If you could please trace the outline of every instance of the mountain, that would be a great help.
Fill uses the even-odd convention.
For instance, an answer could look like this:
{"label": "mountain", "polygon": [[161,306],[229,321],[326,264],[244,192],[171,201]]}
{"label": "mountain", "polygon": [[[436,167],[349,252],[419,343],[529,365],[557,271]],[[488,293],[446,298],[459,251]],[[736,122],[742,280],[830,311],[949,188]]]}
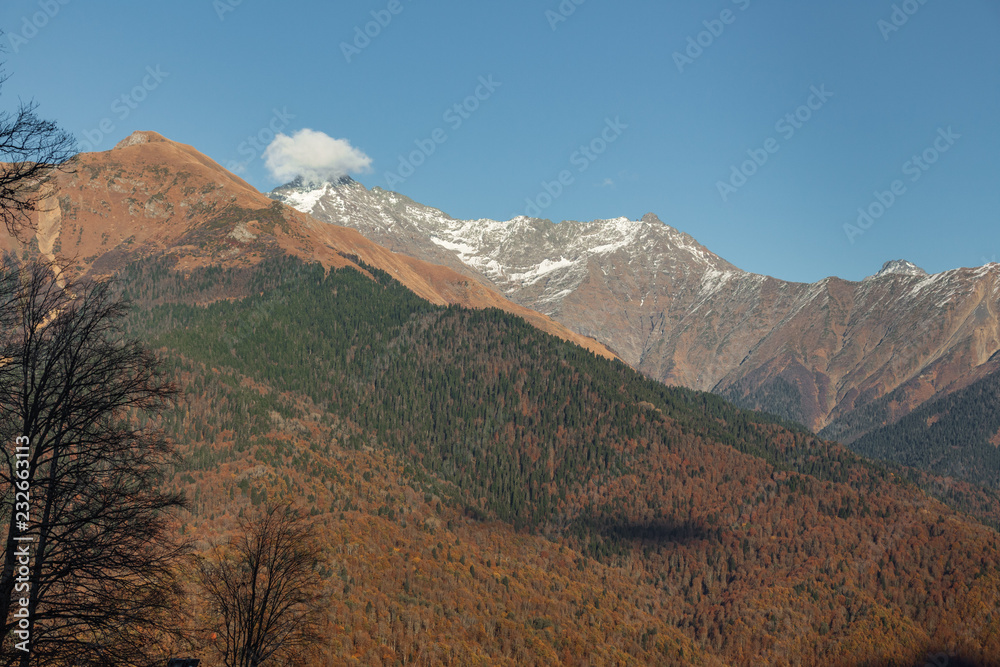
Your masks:
{"label": "mountain", "polygon": [[[790,422],[737,408],[716,395],[660,384],[608,355],[595,354],[542,328],[549,320],[520,309],[467,274],[396,255],[350,230],[320,222],[263,196],[190,148],[145,132],[107,153],[80,156],[75,173],[61,176],[33,237],[5,244],[23,254],[73,256],[66,272],[117,277],[119,288],[135,305],[127,330],[156,349],[182,394],[156,421],[178,445],[179,459],[164,483],[191,498],[190,511],[177,519],[200,551],[234,531],[235,520],[267,502],[297,503],[321,526],[328,562],[322,565],[329,608],[320,664],[483,664],[516,665],[655,664],[914,665],[943,656],[952,664],[1000,665],[1000,535],[921,490],[936,483],[899,466],[877,465]],[[997,523],[1000,513],[993,497],[956,484],[941,496],[967,493],[984,523]],[[655,238],[709,264],[716,260],[683,235],[663,233],[649,220]],[[197,638],[197,655],[210,654],[213,639]],[[920,278],[892,275],[871,283]]]}
{"label": "mountain", "polygon": [[422,298],[436,304],[458,304],[475,308],[499,307],[524,318],[544,330],[574,342],[600,355],[613,356],[606,348],[525,307],[514,304],[499,293],[450,270],[386,250],[351,229],[318,223],[315,219],[273,201],[190,146],[173,142],[154,132],[139,131],[119,143],[112,151],[80,154],[71,165],[71,173],[57,173],[51,184],[52,195],[38,213],[35,233],[28,238],[0,237],[0,249],[17,252],[35,250],[46,256],[70,258],[77,272],[108,276],[136,258],[166,258],[173,271],[188,272],[203,266],[253,267],[270,256],[289,255],[320,263],[327,268],[358,267],[360,262],[388,272]]}
{"label": "mountain", "polygon": [[940,476],[969,480],[988,488],[997,489],[1000,482],[1000,374],[994,373],[983,378],[958,391],[926,403],[898,421],[868,433],[856,441],[852,447],[861,454],[931,471]]}
{"label": "mountain", "polygon": [[890,260],[885,263],[875,277],[882,277],[895,274],[899,275],[918,276],[923,277],[928,275],[926,271],[912,263],[906,260]]}
{"label": "mountain", "polygon": [[[796,426],[735,408],[718,397],[656,383],[618,362],[596,357],[501,311],[445,308],[421,300],[386,273],[370,268],[374,281],[349,268],[329,272],[291,257],[268,260],[248,278],[239,269],[204,269],[165,280],[157,263],[135,262],[120,274],[129,295],[141,305],[132,329],[168,354],[185,389],[184,401],[164,421],[189,453],[173,481],[197,498],[188,529],[201,537],[265,500],[303,499],[328,528],[332,556],[330,664],[440,663],[527,665],[639,664],[916,665],[942,653],[958,664],[992,665],[1000,653],[1000,536],[928,497],[898,470],[878,467]],[[248,297],[196,306],[215,285],[246,282]]]}
{"label": "mountain", "polygon": [[926,401],[949,394],[997,370],[1000,363],[1000,264],[930,275],[904,259],[886,263],[878,273],[858,283],[831,277],[813,284],[793,283],[740,270],[650,213],[639,220],[620,219],[560,223],[521,217],[509,221],[459,220],[403,196],[345,178],[335,183],[290,183],[269,195],[323,221],[354,228],[392,250],[448,266],[499,290],[515,302],[544,313],[576,332],[604,342],[630,365],[666,383],[715,392],[744,406],[769,411],[804,424],[825,436],[850,442],[882,425],[892,423]]}

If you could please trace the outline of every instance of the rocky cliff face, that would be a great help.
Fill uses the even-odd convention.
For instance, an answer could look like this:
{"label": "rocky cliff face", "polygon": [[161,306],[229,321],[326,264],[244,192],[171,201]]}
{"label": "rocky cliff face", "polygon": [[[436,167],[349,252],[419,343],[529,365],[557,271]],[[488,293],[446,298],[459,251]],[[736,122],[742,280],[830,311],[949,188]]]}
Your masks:
{"label": "rocky cliff face", "polygon": [[[366,188],[347,177],[336,183],[290,183],[269,195],[325,222],[354,228],[372,240],[392,250],[446,266],[497,289],[517,303],[543,313],[583,335],[602,341],[633,366],[664,382],[717,392],[743,405],[777,413],[849,441],[885,422],[895,420],[932,398],[949,393],[997,369],[1000,346],[1000,264],[929,275],[903,259],[886,263],[878,273],[859,283],[830,278],[811,284],[793,283],[742,271],[650,213],[639,220],[621,219],[559,223],[523,217],[507,221],[456,219],[391,191]],[[861,414],[862,409],[877,403],[880,409]]]}

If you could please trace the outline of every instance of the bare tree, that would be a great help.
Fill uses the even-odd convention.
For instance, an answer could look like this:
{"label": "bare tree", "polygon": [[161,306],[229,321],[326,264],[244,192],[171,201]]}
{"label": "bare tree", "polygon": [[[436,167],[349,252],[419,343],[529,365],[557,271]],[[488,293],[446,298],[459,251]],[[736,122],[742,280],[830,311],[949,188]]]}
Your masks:
{"label": "bare tree", "polygon": [[[19,102],[16,112],[0,111],[0,219],[10,234],[16,237],[27,227],[31,226],[32,214],[47,194],[43,186],[56,170],[66,170],[70,159],[76,154],[76,140],[72,135],[59,128],[54,122],[43,120],[36,115],[37,105],[33,102]],[[0,64],[0,88],[8,80]]]}
{"label": "bare tree", "polygon": [[[184,549],[169,539],[168,512],[184,503],[179,496],[162,492],[162,471],[173,452],[158,431],[137,426],[139,419],[160,410],[176,390],[158,376],[158,360],[138,342],[125,337],[122,327],[127,308],[107,283],[83,282],[60,285],[50,263],[19,264],[8,256],[0,266],[0,525],[6,525],[0,569],[0,615],[4,641],[0,665],[150,665],[157,639],[170,632],[179,588],[174,579],[174,565]],[[12,608],[12,597],[25,600],[30,634],[30,653],[15,648],[16,632],[25,630]],[[30,546],[30,556],[22,559],[24,543]],[[26,445],[25,451],[15,450],[15,443]]]}
{"label": "bare tree", "polygon": [[226,667],[258,667],[264,665],[303,664],[304,657],[319,641],[318,627],[325,608],[321,589],[323,581],[317,568],[324,558],[315,530],[298,511],[278,505],[269,505],[254,519],[240,521],[240,532],[224,547],[217,546],[209,559],[199,559],[198,578],[210,608],[219,620],[222,659]]}

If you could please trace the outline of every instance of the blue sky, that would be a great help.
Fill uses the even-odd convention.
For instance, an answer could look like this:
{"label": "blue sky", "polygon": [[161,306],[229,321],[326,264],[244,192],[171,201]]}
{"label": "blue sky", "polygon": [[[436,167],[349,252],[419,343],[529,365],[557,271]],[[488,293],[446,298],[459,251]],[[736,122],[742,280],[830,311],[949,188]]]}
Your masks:
{"label": "blue sky", "polygon": [[259,0],[178,0],[174,2],[4,0],[0,15],[8,74],[0,105],[9,110],[18,98],[37,100],[42,114],[104,151],[135,129],[150,129],[195,147],[224,165],[240,165],[241,176],[263,191],[278,185],[254,144],[276,128],[289,135],[306,128],[345,140],[370,159],[370,171],[354,176],[368,187],[388,187],[457,217],[505,219],[531,211],[557,221],[655,214],[742,268],[802,282],[833,275],[860,280],[890,259],[906,258],[932,272],[1000,260],[1000,4],[996,1],[845,0],[837,3],[766,3],[761,0],[725,0],[672,2],[587,0],[512,2],[397,0],[266,2]]}

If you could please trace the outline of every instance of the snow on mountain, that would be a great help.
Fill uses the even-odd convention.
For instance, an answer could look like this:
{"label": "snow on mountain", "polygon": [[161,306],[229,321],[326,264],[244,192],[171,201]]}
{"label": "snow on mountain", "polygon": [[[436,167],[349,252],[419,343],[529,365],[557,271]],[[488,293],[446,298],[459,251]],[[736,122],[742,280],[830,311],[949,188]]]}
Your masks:
{"label": "snow on mountain", "polygon": [[520,216],[509,220],[458,220],[399,194],[344,178],[335,183],[290,183],[269,195],[321,220],[353,229],[392,250],[451,268],[493,288],[516,303],[549,316],[581,335],[596,338],[644,373],[668,383],[714,391],[749,407],[772,411],[838,437],[852,438],[877,425],[875,416],[860,425],[851,419],[856,410],[892,395],[891,405],[878,419],[896,419],[924,401],[956,389],[994,368],[990,360],[1000,349],[1000,264],[930,275],[905,259],[887,262],[878,273],[858,283],[831,277],[813,284],[792,283],[742,271],[650,213],[638,220],[624,219],[553,222]]}
{"label": "snow on mountain", "polygon": [[579,288],[589,275],[591,262],[608,263],[614,258],[641,262],[645,270],[664,272],[683,265],[690,274],[697,274],[704,290],[721,289],[732,276],[744,273],[697,243],[693,238],[663,223],[652,213],[639,220],[620,218],[586,222],[568,221],[560,224],[521,216],[505,221],[487,219],[457,220],[436,209],[423,206],[396,193],[376,188],[369,191],[348,177],[335,184],[293,183],[271,192],[272,197],[325,221],[355,228],[373,240],[395,250],[441,262],[445,253],[515,300],[519,293],[531,287],[533,305],[546,313],[555,312],[560,295]]}
{"label": "snow on mountain", "polygon": [[926,271],[912,263],[906,260],[893,260],[885,262],[880,271],[872,277],[877,278],[892,275],[900,275],[923,276],[928,275]]}

